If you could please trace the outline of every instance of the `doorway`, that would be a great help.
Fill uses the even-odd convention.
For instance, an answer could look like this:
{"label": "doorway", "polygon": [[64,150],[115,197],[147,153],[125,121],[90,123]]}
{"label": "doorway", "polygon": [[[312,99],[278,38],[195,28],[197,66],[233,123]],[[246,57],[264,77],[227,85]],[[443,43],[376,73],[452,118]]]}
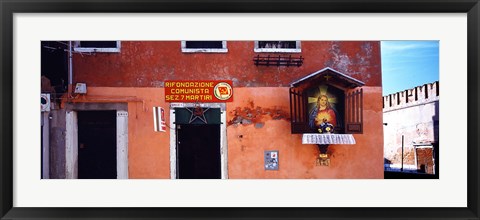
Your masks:
{"label": "doorway", "polygon": [[[170,103],[170,129],[170,146],[170,171],[171,179],[228,179],[228,150],[226,130],[226,107],[225,103]],[[193,162],[188,161],[192,156],[195,151],[200,151],[196,156],[203,158],[196,161],[200,162],[204,157],[212,160],[209,166],[213,166],[211,174],[205,174],[197,175],[188,170],[197,165]],[[203,116],[194,114],[194,109],[199,106],[203,108]],[[195,145],[190,144],[196,141],[200,143]],[[198,167],[205,165],[201,163]],[[201,154],[208,154],[206,156]]]}
{"label": "doorway", "polygon": [[77,115],[78,119],[78,179],[117,179],[117,144],[116,135],[117,137],[116,120],[117,116],[115,111],[78,111]]}
{"label": "doorway", "polygon": [[177,136],[178,140],[177,147],[177,177],[180,179],[221,179],[221,167],[220,144],[220,125],[216,124],[185,124],[183,125],[177,125]]}

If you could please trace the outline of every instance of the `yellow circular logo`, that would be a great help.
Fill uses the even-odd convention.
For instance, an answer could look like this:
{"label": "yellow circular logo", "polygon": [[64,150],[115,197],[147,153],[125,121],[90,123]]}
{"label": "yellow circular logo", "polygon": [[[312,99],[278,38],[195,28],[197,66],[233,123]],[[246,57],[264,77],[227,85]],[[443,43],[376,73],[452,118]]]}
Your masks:
{"label": "yellow circular logo", "polygon": [[220,100],[228,100],[233,94],[233,90],[231,86],[228,83],[224,82],[219,82],[214,88],[214,96]]}

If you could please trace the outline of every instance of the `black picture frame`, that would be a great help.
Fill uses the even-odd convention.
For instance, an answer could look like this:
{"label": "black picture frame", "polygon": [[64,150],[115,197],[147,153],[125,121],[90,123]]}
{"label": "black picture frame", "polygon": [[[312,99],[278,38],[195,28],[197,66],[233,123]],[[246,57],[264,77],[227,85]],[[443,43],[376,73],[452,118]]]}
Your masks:
{"label": "black picture frame", "polygon": [[[143,218],[156,219],[284,219],[359,219],[388,218],[411,219],[479,219],[479,150],[478,119],[479,93],[479,45],[480,7],[479,0],[410,0],[406,1],[390,0],[336,0],[307,0],[303,1],[287,0],[259,0],[253,1],[231,0],[112,0],[72,1],[60,0],[0,0],[1,18],[0,62],[1,72],[0,78],[1,92],[0,171],[0,219],[51,219],[58,218],[97,219],[138,219]],[[210,12],[235,13],[255,13],[259,12],[274,13],[280,12],[287,13],[413,13],[419,12],[432,13],[467,13],[468,27],[468,126],[468,201],[468,207],[464,208],[301,208],[136,208],[23,208],[13,207],[13,118],[14,113],[13,104],[13,13],[48,13],[77,13],[81,12],[100,13],[132,13],[136,12],[153,13],[191,12],[196,13]]]}

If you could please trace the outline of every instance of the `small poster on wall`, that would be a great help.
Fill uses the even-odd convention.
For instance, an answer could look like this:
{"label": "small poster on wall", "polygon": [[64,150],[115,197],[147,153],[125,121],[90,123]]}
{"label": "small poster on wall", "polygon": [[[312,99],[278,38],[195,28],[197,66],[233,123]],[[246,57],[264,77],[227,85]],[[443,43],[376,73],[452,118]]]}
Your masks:
{"label": "small poster on wall", "polygon": [[279,166],[278,161],[279,163],[278,156],[278,150],[273,150],[275,151],[265,151],[264,155],[265,163],[265,170],[278,170]]}

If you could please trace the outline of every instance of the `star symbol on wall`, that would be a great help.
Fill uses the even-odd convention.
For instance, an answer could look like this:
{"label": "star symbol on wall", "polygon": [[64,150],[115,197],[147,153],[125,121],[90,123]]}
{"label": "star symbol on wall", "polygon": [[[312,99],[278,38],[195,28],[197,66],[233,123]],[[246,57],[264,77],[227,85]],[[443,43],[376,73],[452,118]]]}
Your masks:
{"label": "star symbol on wall", "polygon": [[207,124],[207,120],[204,113],[208,111],[211,108],[202,109],[204,108],[199,107],[195,107],[193,108],[186,108],[191,114],[190,121],[189,119],[189,124],[196,120],[196,119],[200,119],[202,121],[206,124]]}

